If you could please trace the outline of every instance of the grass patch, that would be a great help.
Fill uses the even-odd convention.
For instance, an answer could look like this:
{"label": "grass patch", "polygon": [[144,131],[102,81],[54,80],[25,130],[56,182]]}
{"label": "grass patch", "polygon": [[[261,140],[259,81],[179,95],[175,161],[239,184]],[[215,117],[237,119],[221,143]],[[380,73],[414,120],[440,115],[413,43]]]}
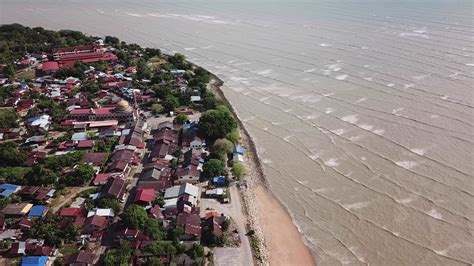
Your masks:
{"label": "grass patch", "polygon": [[89,196],[90,195],[97,192],[97,188],[90,188],[92,189],[88,189],[79,193],[77,196],[79,197],[88,198]]}
{"label": "grass patch", "polygon": [[78,251],[78,248],[74,245],[67,245],[63,246],[60,250],[60,253],[64,255],[65,256],[70,255]]}
{"label": "grass patch", "polygon": [[30,71],[26,71],[19,73],[16,75],[18,79],[32,80],[36,78],[35,71],[36,70],[28,70]]}

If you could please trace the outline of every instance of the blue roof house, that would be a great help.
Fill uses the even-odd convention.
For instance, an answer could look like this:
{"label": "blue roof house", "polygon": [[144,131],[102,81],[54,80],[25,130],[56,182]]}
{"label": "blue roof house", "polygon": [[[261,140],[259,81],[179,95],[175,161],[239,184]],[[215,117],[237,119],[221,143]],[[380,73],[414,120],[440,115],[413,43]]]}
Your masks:
{"label": "blue roof house", "polygon": [[22,261],[21,265],[24,266],[45,266],[48,260],[48,257],[46,256],[24,256],[23,258],[22,256]]}
{"label": "blue roof house", "polygon": [[214,185],[219,186],[225,185],[225,177],[223,176],[215,176],[214,178],[213,176],[212,182]]}
{"label": "blue roof house", "polygon": [[234,146],[233,151],[233,153],[244,154],[245,150],[246,149],[240,146]]}
{"label": "blue roof house", "polygon": [[16,185],[5,183],[0,185],[0,196],[3,197],[8,197],[12,194],[16,192],[20,187]]}
{"label": "blue roof house", "polygon": [[32,207],[28,215],[28,218],[40,217],[44,217],[48,211],[49,210],[48,206],[42,205],[36,205]]}

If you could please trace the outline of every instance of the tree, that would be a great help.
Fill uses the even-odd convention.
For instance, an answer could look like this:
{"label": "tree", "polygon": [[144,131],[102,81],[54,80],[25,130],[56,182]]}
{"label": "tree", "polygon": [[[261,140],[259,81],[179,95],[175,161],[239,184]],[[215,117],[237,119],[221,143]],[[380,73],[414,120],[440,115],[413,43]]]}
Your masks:
{"label": "tree", "polygon": [[31,228],[27,232],[28,237],[34,239],[40,239],[44,240],[47,245],[52,246],[59,246],[62,242],[63,238],[62,232],[59,227],[59,226],[50,213],[48,213],[44,218],[40,219],[34,220]]}
{"label": "tree", "polygon": [[151,244],[147,245],[144,250],[153,254],[153,255],[160,256],[172,256],[176,255],[177,251],[176,249],[170,241],[156,241]]}
{"label": "tree", "polygon": [[226,139],[217,139],[214,143],[212,147],[213,148],[213,152],[222,160],[226,161],[227,159],[227,154],[232,153],[233,143]]}
{"label": "tree", "polygon": [[9,79],[7,80],[13,81],[15,78],[16,72],[15,68],[12,64],[8,64],[8,65],[4,67],[3,71],[4,75]]}
{"label": "tree", "polygon": [[0,165],[1,167],[10,166],[22,166],[26,160],[27,158],[27,152],[22,149],[20,149],[16,143],[9,141],[10,142],[1,143],[0,146]]}
{"label": "tree", "polygon": [[189,117],[187,115],[183,114],[179,114],[174,118],[173,123],[180,125],[182,125],[188,121],[189,119]]}
{"label": "tree", "polygon": [[152,89],[155,93],[155,95],[161,99],[163,99],[167,97],[167,96],[172,94],[172,90],[171,86],[167,85],[154,85],[152,88]]}
{"label": "tree", "polygon": [[130,205],[124,212],[122,215],[122,218],[125,224],[129,227],[133,229],[143,229],[146,222],[148,218],[147,214],[145,210],[142,206],[136,205]]}
{"label": "tree", "polygon": [[18,113],[14,110],[6,109],[1,109],[0,112],[0,128],[9,128],[16,127],[17,125],[17,120],[19,117]]}
{"label": "tree", "polygon": [[241,137],[238,129],[234,129],[226,135],[226,138],[230,141],[235,145],[238,145],[240,143]]}
{"label": "tree", "polygon": [[177,68],[182,69],[187,69],[189,68],[185,61],[185,56],[181,54],[177,53],[168,58],[168,62],[172,64]]}
{"label": "tree", "polygon": [[82,163],[78,165],[73,173],[70,177],[66,179],[66,184],[69,186],[80,186],[89,181],[95,176],[95,171],[92,166],[85,164]]}
{"label": "tree", "polygon": [[216,108],[219,103],[220,102],[216,99],[215,95],[211,94],[206,94],[203,98],[201,102],[202,106],[203,106],[204,110],[207,110]]}
{"label": "tree", "polygon": [[138,63],[137,70],[137,75],[138,79],[147,79],[151,78],[151,74],[152,74],[150,69],[144,60],[142,60]]}
{"label": "tree", "polygon": [[154,240],[161,240],[163,237],[163,232],[160,225],[156,220],[149,218],[148,218],[145,223],[144,229],[144,233],[148,236],[152,238]]}
{"label": "tree", "polygon": [[234,129],[237,129],[237,124],[229,110],[223,106],[219,106],[215,109],[209,110],[203,113],[200,119],[199,125],[199,129],[203,135],[212,141],[221,138],[223,138]]}
{"label": "tree", "polygon": [[118,249],[113,249],[108,251],[105,256],[104,259],[104,264],[107,266],[128,266],[130,262],[132,251],[128,242],[123,242]]}
{"label": "tree", "polygon": [[164,110],[163,106],[160,104],[156,103],[151,106],[152,113],[156,115],[162,113]]}
{"label": "tree", "polygon": [[113,209],[114,213],[118,214],[121,210],[121,205],[118,199],[114,198],[101,198],[98,202],[98,204],[97,204],[99,208],[109,208]]}
{"label": "tree", "polygon": [[204,257],[205,253],[204,251],[204,247],[201,245],[197,244],[193,244],[193,246],[191,250],[191,257],[195,259],[196,258],[200,258]]}
{"label": "tree", "polygon": [[203,168],[203,173],[204,177],[209,178],[211,178],[215,176],[221,176],[225,174],[225,164],[223,161],[216,159],[212,159],[204,163]]}
{"label": "tree", "polygon": [[119,38],[110,36],[106,36],[104,40],[104,42],[105,44],[116,45],[120,44],[120,42]]}
{"label": "tree", "polygon": [[234,163],[231,170],[232,174],[239,179],[246,175],[247,171],[247,170],[243,164],[239,162],[234,162]]}
{"label": "tree", "polygon": [[43,165],[35,165],[32,171],[28,173],[25,177],[26,180],[29,185],[36,185],[36,186],[53,184],[54,183],[58,180],[58,175],[52,170],[42,166]]}
{"label": "tree", "polygon": [[177,98],[173,96],[169,95],[162,101],[162,106],[163,106],[166,112],[170,112],[175,110],[178,106],[179,108],[179,103]]}
{"label": "tree", "polygon": [[145,266],[161,266],[165,265],[161,262],[160,258],[156,257],[152,257],[150,258],[145,262]]}

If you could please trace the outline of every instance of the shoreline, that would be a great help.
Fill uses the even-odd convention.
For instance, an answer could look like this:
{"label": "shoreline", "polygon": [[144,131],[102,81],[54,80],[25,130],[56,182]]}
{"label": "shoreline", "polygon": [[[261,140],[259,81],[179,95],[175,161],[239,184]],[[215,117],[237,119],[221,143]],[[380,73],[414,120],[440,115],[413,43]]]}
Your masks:
{"label": "shoreline", "polygon": [[239,190],[248,221],[248,228],[255,230],[255,235],[250,239],[255,238],[255,246],[252,244],[252,250],[255,261],[255,264],[270,265],[315,265],[315,260],[312,255],[301,234],[294,223],[289,212],[273,193],[270,189],[264,173],[262,164],[258,156],[256,145],[232,106],[225,96],[221,88],[224,82],[212,73],[210,73],[211,78],[208,87],[214,94],[228,106],[238,123],[241,136],[241,142],[248,149],[246,165],[248,170],[247,179],[249,189]]}

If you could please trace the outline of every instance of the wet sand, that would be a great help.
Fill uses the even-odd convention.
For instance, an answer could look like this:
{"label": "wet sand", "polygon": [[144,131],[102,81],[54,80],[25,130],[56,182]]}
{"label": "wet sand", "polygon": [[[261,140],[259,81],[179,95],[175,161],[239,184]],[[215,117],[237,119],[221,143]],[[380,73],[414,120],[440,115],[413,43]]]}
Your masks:
{"label": "wet sand", "polygon": [[[223,90],[255,144],[268,187],[286,208],[319,265],[474,265],[474,166],[474,125],[472,87],[474,81],[472,0],[451,1],[439,0],[415,1],[328,1],[277,1],[271,4],[262,0],[246,2],[209,0],[176,2],[143,0],[115,2],[112,8],[109,1],[90,0],[86,6],[81,1],[63,0],[59,6],[56,1],[26,0],[22,1],[0,0],[0,23],[16,22],[55,29],[77,29],[97,36],[114,35],[126,41],[159,48],[168,53],[181,52],[192,62],[204,67],[226,82]],[[258,215],[257,207],[249,204],[250,215]]]}
{"label": "wet sand", "polygon": [[304,245],[300,234],[294,225],[287,211],[269,190],[261,186],[255,188],[257,210],[259,213],[266,245],[266,250],[268,257],[268,261],[270,265],[315,265],[308,247]]}

